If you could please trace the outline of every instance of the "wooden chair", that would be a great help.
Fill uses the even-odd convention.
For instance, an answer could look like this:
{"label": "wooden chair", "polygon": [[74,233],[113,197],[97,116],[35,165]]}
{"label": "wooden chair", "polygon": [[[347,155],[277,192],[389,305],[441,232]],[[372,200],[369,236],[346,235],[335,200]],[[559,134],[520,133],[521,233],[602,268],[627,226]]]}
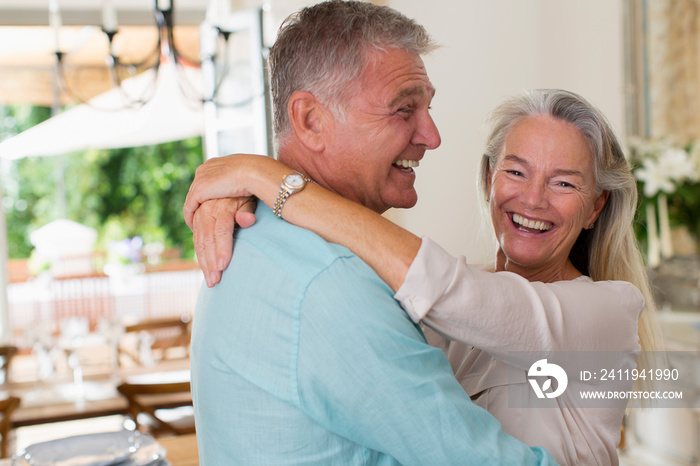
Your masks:
{"label": "wooden chair", "polygon": [[[190,315],[179,317],[175,317],[152,319],[145,320],[133,325],[126,326],[124,330],[125,334],[141,334],[145,333],[152,337],[151,340],[150,350],[154,352],[159,352],[158,359],[165,359],[169,350],[173,348],[179,348],[182,350],[180,354],[184,357],[189,357],[190,331]],[[120,355],[125,355],[138,364],[147,365],[150,361],[145,361],[139,351],[138,342],[135,348],[120,344],[119,349]]]}
{"label": "wooden chair", "polygon": [[[60,328],[61,322],[73,318],[84,319],[88,321],[90,331],[95,332],[100,322],[110,317],[114,308],[114,297],[111,292],[109,278],[104,276],[83,276],[71,278],[67,277],[53,279],[49,285],[51,296],[51,305],[56,328]],[[40,306],[39,301],[36,306]]]}
{"label": "wooden chair", "polygon": [[5,383],[9,382],[10,378],[10,368],[13,357],[17,354],[18,350],[17,346],[0,346],[0,383]]}
{"label": "wooden chair", "polygon": [[8,458],[8,451],[9,437],[12,427],[11,417],[13,413],[20,404],[20,398],[12,396],[0,401],[0,413],[2,413],[2,418],[0,421],[0,433],[1,437],[0,444],[0,457],[4,458]]}
{"label": "wooden chair", "polygon": [[129,414],[139,430],[145,431],[155,436],[166,434],[173,434],[177,435],[190,434],[195,432],[193,409],[185,409],[184,415],[181,408],[192,407],[192,398],[190,388],[190,382],[176,382],[172,383],[161,383],[141,384],[123,383],[117,387],[118,391],[127,399]]}

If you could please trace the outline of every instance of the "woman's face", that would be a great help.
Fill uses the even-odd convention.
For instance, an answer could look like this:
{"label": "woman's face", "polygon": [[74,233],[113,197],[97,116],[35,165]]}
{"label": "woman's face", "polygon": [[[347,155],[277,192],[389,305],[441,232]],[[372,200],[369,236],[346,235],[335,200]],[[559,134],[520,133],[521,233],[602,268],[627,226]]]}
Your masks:
{"label": "woman's face", "polygon": [[571,124],[546,116],[531,116],[515,125],[506,138],[504,146],[490,175],[490,212],[499,246],[498,269],[516,272],[532,280],[551,281],[574,278],[579,275],[567,257],[581,231],[596,220],[607,199],[607,193],[596,195],[592,155],[586,141],[580,131]]}

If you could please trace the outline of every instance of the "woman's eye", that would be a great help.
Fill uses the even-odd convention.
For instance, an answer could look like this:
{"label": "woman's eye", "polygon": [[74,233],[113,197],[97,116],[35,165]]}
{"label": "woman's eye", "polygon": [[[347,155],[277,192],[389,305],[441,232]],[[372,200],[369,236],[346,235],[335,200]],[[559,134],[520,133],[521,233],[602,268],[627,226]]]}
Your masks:
{"label": "woman's eye", "polygon": [[576,189],[578,188],[574,185],[566,181],[559,181],[554,184],[558,187],[569,189]]}
{"label": "woman's eye", "polygon": [[510,170],[505,170],[507,173],[516,176],[522,176],[522,172],[521,172],[517,170],[509,169]]}

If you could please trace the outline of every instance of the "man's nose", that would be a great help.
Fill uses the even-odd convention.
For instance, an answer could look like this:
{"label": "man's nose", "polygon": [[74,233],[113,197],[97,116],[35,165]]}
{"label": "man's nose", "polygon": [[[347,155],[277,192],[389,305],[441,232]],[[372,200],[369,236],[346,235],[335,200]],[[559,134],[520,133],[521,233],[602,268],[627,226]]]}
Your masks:
{"label": "man's nose", "polygon": [[430,114],[426,112],[424,116],[421,117],[415,130],[412,141],[413,144],[422,146],[429,150],[436,149],[441,143],[441,138],[438,130]]}

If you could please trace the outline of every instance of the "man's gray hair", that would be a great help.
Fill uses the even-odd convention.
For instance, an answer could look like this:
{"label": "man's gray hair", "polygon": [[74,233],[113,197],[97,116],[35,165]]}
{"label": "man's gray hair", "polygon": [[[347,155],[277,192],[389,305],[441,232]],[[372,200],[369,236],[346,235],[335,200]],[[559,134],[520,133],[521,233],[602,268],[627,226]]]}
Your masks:
{"label": "man's gray hair", "polygon": [[368,51],[398,48],[420,55],[428,53],[436,47],[423,27],[394,9],[360,1],[329,0],[303,9],[289,16],[282,25],[269,56],[272,95],[274,108],[274,129],[278,139],[283,137],[291,130],[287,108],[291,95],[298,91],[308,91],[327,105],[340,117],[349,92],[358,92],[357,88],[351,85],[363,71]]}

